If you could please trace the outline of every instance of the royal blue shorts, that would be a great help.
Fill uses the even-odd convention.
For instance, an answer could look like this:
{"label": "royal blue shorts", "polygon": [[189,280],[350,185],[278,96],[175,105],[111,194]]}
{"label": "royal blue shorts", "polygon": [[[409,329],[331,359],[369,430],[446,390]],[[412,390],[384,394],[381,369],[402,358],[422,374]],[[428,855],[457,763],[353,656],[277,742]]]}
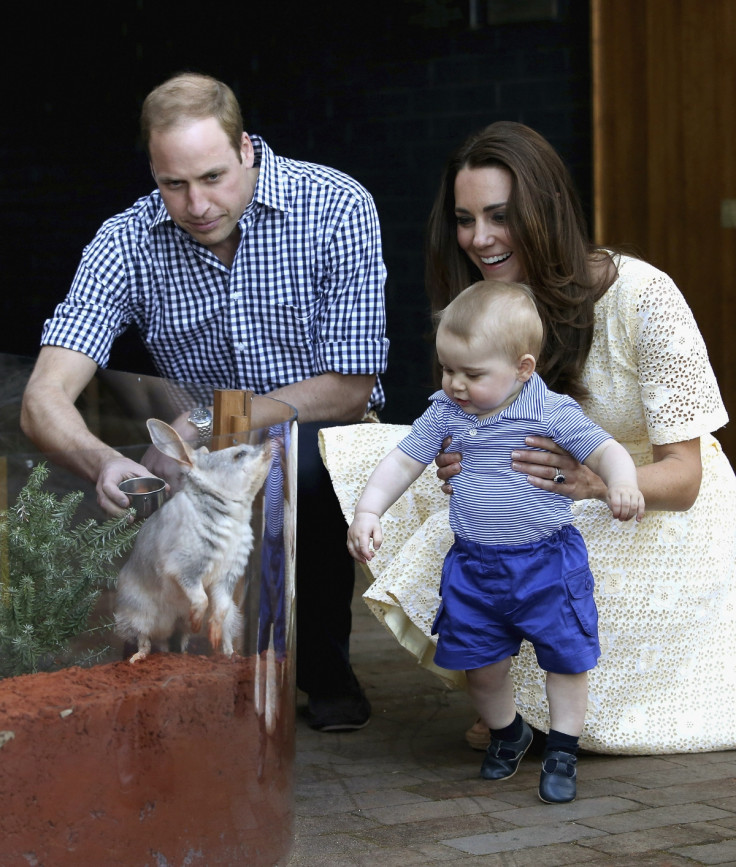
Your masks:
{"label": "royal blue shorts", "polygon": [[593,595],[594,582],[584,541],[575,527],[568,525],[541,541],[517,546],[488,546],[457,538],[444,561],[440,590],[441,603],[431,631],[439,637],[434,663],[449,670],[465,670],[479,668],[518,654],[522,639],[528,640],[534,647],[539,665],[544,671],[569,674],[580,673],[594,668],[600,653],[597,628],[598,614]]}

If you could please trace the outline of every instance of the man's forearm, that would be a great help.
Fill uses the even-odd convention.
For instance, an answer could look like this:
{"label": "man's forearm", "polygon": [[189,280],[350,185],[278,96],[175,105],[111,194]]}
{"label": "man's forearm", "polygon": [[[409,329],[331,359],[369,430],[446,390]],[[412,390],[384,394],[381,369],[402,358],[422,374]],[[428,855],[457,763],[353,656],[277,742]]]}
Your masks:
{"label": "man's forearm", "polygon": [[[89,480],[96,481],[103,464],[117,453],[90,432],[75,405],[75,400],[96,369],[94,363],[77,353],[46,347],[41,353],[24,393],[20,421],[23,432],[44,454],[53,454],[55,462],[65,465]],[[71,372],[67,372],[70,361],[76,366]]]}
{"label": "man's forearm", "polygon": [[286,402],[297,409],[299,422],[304,423],[319,421],[335,421],[347,423],[360,421],[363,417],[375,382],[375,375],[345,375],[330,372],[271,391],[267,396]]}
{"label": "man's forearm", "polygon": [[79,475],[95,483],[103,464],[119,454],[90,432],[76,407],[61,399],[53,390],[40,388],[37,392],[28,394],[24,399],[21,417],[21,427],[30,440],[45,454],[53,455],[55,462],[71,469]]}

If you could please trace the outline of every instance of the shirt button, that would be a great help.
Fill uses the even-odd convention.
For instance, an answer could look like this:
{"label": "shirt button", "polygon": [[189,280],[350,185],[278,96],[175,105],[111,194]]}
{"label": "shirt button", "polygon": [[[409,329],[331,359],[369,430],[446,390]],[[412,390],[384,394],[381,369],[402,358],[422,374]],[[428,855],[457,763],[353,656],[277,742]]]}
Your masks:
{"label": "shirt button", "polygon": [[477,434],[477,433],[476,429],[473,428],[468,432],[470,436],[476,436]]}
{"label": "shirt button", "polygon": [[246,345],[245,343],[239,342],[234,344],[234,348],[241,351],[245,349]]}

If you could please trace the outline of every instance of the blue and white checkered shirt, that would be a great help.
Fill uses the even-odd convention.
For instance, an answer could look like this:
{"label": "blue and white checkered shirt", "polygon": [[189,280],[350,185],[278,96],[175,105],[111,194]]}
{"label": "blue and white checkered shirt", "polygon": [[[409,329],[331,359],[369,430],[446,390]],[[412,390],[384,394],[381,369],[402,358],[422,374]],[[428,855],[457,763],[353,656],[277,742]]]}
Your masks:
{"label": "blue and white checkered shirt", "polygon": [[514,449],[528,449],[524,438],[531,435],[550,437],[582,463],[601,444],[612,436],[585,416],[581,408],[571,397],[550,391],[536,372],[525,384],[515,400],[496,415],[481,419],[465,412],[442,391],[432,394],[430,407],[414,422],[411,432],[397,446],[408,455],[425,464],[432,463],[445,436],[452,435],[451,445],[445,450],[462,452],[462,471],[452,478],[453,494],[450,498],[450,524],[453,531],[462,538],[485,545],[517,545],[542,539],[573,521],[570,498],[537,488],[529,483],[525,474],[512,470],[510,454]]}
{"label": "blue and white checkered shirt", "polygon": [[[261,138],[252,136],[259,173],[253,199],[239,221],[241,240],[231,269],[170,219],[158,190],[137,201],[130,209],[106,221],[84,253],[69,293],[44,328],[41,344],[59,346],[83,352],[104,368],[113,340],[135,322],[160,374],[171,379],[200,383],[220,388],[248,388],[260,394],[330,371],[345,374],[377,374],[386,370],[388,342],[385,336],[384,268],[377,211],[370,195],[359,183],[338,170],[276,156]],[[383,407],[384,395],[378,379],[366,409]]]}

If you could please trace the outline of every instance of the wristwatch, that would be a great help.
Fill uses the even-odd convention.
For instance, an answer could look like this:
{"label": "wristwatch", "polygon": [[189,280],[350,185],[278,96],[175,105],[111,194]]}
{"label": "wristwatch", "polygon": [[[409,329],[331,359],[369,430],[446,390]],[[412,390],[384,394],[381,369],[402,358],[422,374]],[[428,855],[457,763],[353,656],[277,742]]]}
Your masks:
{"label": "wristwatch", "polygon": [[196,427],[198,432],[198,437],[197,446],[199,447],[205,444],[212,436],[213,424],[213,420],[211,411],[205,407],[193,409],[188,417],[188,421]]}

